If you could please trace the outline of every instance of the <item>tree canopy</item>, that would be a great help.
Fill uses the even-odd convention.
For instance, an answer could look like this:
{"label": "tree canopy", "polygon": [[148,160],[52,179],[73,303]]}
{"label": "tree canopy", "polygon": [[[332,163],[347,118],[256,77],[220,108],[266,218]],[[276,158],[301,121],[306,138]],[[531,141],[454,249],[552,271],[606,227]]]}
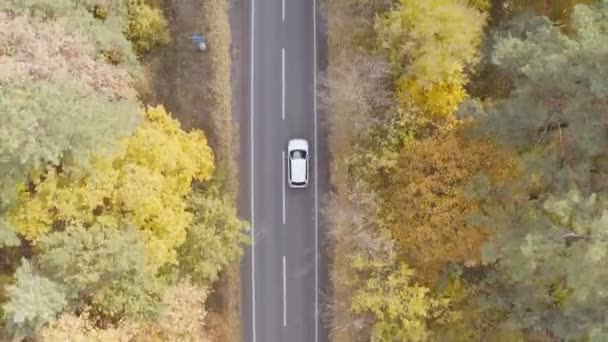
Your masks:
{"label": "tree canopy", "polygon": [[606,111],[605,99],[608,95],[607,72],[601,65],[608,55],[604,42],[608,42],[608,30],[604,27],[608,9],[608,3],[602,1],[592,8],[581,5],[576,6],[571,21],[574,32],[571,36],[562,32],[544,17],[535,17],[522,23],[518,21],[512,24],[507,33],[498,36],[491,59],[494,63],[512,75],[514,82],[514,89],[509,97],[487,111],[480,122],[480,132],[493,137],[504,145],[525,152],[537,147],[560,155],[559,159],[580,163],[589,163],[591,159],[602,154],[606,146],[605,118],[600,114]]}
{"label": "tree canopy", "polygon": [[487,280],[493,304],[508,311],[513,320],[522,328],[546,329],[562,339],[573,339],[585,337],[593,331],[605,331],[607,327],[604,319],[607,298],[604,292],[608,277],[604,267],[608,253],[606,237],[608,218],[605,199],[594,194],[586,197],[577,189],[561,196],[550,196],[542,205],[540,210],[530,206],[522,208],[515,213],[511,212],[505,220],[496,222],[500,229],[496,239],[484,249],[484,262],[497,264],[496,270]]}
{"label": "tree canopy", "polygon": [[128,138],[121,145],[111,158],[100,157],[93,160],[91,170],[84,172],[76,167],[67,166],[60,170],[51,170],[32,189],[26,188],[21,189],[16,208],[12,214],[12,220],[18,231],[31,241],[37,242],[41,235],[71,222],[90,224],[97,222],[115,228],[123,221],[132,223],[143,232],[148,252],[148,266],[158,268],[169,262],[175,262],[177,248],[186,238],[186,229],[192,221],[192,214],[187,211],[185,197],[189,192],[192,180],[207,181],[213,173],[213,155],[202,132],[194,131],[187,133],[181,130],[178,122],[170,117],[162,107],[146,109],[144,116],[145,122]]}
{"label": "tree canopy", "polygon": [[12,285],[9,285],[6,290],[9,300],[3,305],[4,317],[7,323],[7,327],[14,338],[18,339],[30,335],[47,323],[55,318],[67,305],[66,291],[63,286],[39,274],[36,271],[27,260],[23,260],[21,265],[17,270],[15,274],[16,283]]}
{"label": "tree canopy", "polygon": [[403,151],[399,156],[390,178],[390,186],[383,188],[381,193],[385,202],[379,219],[386,223],[400,247],[401,252],[412,266],[416,266],[420,273],[434,278],[449,262],[464,262],[475,265],[479,260],[481,246],[489,236],[488,230],[471,223],[469,217],[479,209],[479,200],[467,195],[466,188],[471,179],[480,172],[489,172],[493,183],[505,183],[517,175],[517,163],[512,157],[500,152],[490,141],[470,140],[459,136],[458,132],[452,132],[446,135],[427,139],[419,142],[410,150]]}
{"label": "tree canopy", "polygon": [[473,134],[493,137],[501,146],[518,154],[521,159],[524,176],[505,186],[511,196],[496,197],[490,192],[476,193],[486,201],[482,213],[483,221],[496,233],[496,237],[484,247],[484,262],[493,267],[485,282],[490,303],[508,314],[511,320],[521,328],[545,330],[549,335],[564,339],[600,338],[605,330],[605,297],[603,289],[607,283],[603,267],[607,244],[605,240],[606,223],[605,150],[607,141],[605,112],[608,95],[604,69],[599,66],[608,56],[606,48],[608,1],[601,1],[593,6],[576,5],[571,18],[572,33],[566,34],[542,16],[513,21],[504,33],[497,35],[492,61],[512,76],[515,86],[508,97],[478,112],[479,124]]}
{"label": "tree canopy", "polygon": [[190,194],[188,209],[193,215],[193,221],[187,229],[186,239],[178,249],[177,261],[181,275],[190,275],[195,283],[206,285],[216,280],[221,269],[228,264],[237,260],[242,253],[239,243],[246,242],[244,231],[248,227],[246,223],[238,219],[235,210],[227,205],[226,201],[211,191],[198,189]]}
{"label": "tree canopy", "polygon": [[[330,113],[333,197],[330,211],[335,263],[331,266],[336,299],[332,309],[336,322],[332,331],[337,340],[528,341],[606,341],[605,259],[608,186],[607,114],[608,0],[537,1],[505,0],[488,13],[489,2],[460,0],[400,1],[393,2],[336,0],[329,4],[330,40]],[[555,22],[530,12],[517,16],[527,8],[560,20]],[[432,309],[439,298],[446,299],[437,316]],[[351,61],[373,61],[374,70],[366,64],[346,65]],[[411,316],[408,308],[425,310],[425,315]],[[374,19],[373,29],[365,25]]]}
{"label": "tree canopy", "polygon": [[413,284],[412,278],[414,274],[413,270],[404,264],[396,264],[390,261],[369,260],[362,257],[355,258],[353,266],[360,276],[356,281],[362,282],[362,286],[354,293],[352,301],[352,310],[356,313],[368,313],[373,317],[371,341],[388,342],[396,340],[417,342],[426,340],[430,337],[426,325],[426,319],[431,315],[431,311],[439,304],[428,297],[429,289],[424,287]]}
{"label": "tree canopy", "polygon": [[87,228],[80,226],[68,226],[62,231],[49,234],[42,237],[38,247],[40,251],[35,259],[37,267],[49,278],[64,286],[68,291],[69,298],[73,301],[76,308],[91,304],[108,316],[138,318],[154,315],[160,299],[162,287],[159,281],[146,267],[146,253],[144,239],[136,230],[129,228],[118,229],[97,224]]}
{"label": "tree canopy", "polygon": [[460,0],[430,0],[426,1],[400,0],[395,8],[379,18],[376,24],[380,47],[386,54],[398,77],[398,96],[406,105],[421,109],[428,115],[444,118],[449,117],[466,95],[463,87],[466,82],[466,71],[476,63],[479,57],[477,49],[484,28],[486,17],[485,13],[469,5],[468,1]]}
{"label": "tree canopy", "polygon": [[81,166],[86,165],[94,151],[98,154],[110,153],[116,145],[115,141],[129,135],[138,122],[138,103],[131,85],[132,79],[124,69],[95,58],[94,47],[90,42],[78,35],[74,35],[64,22],[38,23],[24,17],[10,18],[0,12],[0,45],[6,48],[0,51],[0,74],[0,101],[3,107],[3,118],[0,122],[0,171],[3,197],[9,197],[14,192],[16,184],[25,180],[28,175],[43,172],[47,165],[58,165],[67,160]]}
{"label": "tree canopy", "polygon": [[[239,220],[228,195],[215,190],[222,181],[215,178],[215,159],[205,134],[197,129],[186,131],[161,105],[143,108],[141,91],[146,79],[142,58],[156,46],[169,42],[168,23],[156,2],[140,0],[8,0],[0,2],[0,296],[1,305],[0,340],[83,341],[206,341],[217,340],[213,324],[206,324],[220,316],[207,315],[204,305],[211,285],[226,266],[240,258],[245,223]],[[167,269],[180,270],[168,275]]]}

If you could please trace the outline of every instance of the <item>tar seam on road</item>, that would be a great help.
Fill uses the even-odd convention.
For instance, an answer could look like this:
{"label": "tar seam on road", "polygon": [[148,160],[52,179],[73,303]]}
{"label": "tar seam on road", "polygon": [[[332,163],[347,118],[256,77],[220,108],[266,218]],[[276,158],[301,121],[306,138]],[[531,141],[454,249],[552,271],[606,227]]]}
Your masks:
{"label": "tar seam on road", "polygon": [[282,119],[285,120],[285,87],[286,89],[285,80],[285,48],[282,48]]}
{"label": "tar seam on road", "polygon": [[286,307],[287,305],[286,300],[287,298],[286,293],[287,289],[286,284],[286,258],[284,254],[283,256],[283,326],[286,327],[287,325],[287,320],[286,316],[287,314]]}
{"label": "tar seam on road", "polygon": [[251,163],[251,220],[251,268],[252,276],[251,274],[252,308],[252,341],[256,342],[256,323],[255,288],[255,248],[254,201],[254,138],[254,71],[255,67],[254,60],[254,38],[255,0],[251,0],[251,24],[250,59],[250,117],[250,137],[251,141],[250,143],[251,149],[250,153]]}
{"label": "tar seam on road", "polygon": [[285,169],[286,159],[285,152],[286,151],[282,150],[281,160],[282,168],[282,221],[284,226],[286,222],[286,199],[285,182],[286,184],[285,177]]}
{"label": "tar seam on road", "polygon": [[314,90],[313,99],[314,127],[315,155],[314,153],[315,173],[315,215],[314,219],[315,229],[315,342],[318,342],[318,323],[319,319],[318,304],[318,149],[317,126],[317,25],[316,0],[313,0],[313,86]]}

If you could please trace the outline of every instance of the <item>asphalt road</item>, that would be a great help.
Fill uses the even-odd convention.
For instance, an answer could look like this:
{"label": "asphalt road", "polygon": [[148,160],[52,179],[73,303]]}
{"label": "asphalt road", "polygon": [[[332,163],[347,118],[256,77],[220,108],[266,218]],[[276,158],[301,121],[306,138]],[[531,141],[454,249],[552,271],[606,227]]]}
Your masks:
{"label": "asphalt road", "polygon": [[[321,255],[321,222],[318,208],[326,181],[322,181],[327,165],[318,120],[315,83],[318,66],[317,39],[317,19],[318,5],[312,0],[250,0],[248,8],[249,52],[246,65],[247,85],[245,93],[245,111],[241,125],[241,197],[247,208],[241,208],[251,223],[252,245],[246,252],[242,272],[243,342],[308,342],[327,341],[327,334],[321,319],[323,308],[322,280],[325,268]],[[309,141],[311,160],[309,187],[303,189],[291,189],[286,184],[285,159],[288,139],[301,138]]]}

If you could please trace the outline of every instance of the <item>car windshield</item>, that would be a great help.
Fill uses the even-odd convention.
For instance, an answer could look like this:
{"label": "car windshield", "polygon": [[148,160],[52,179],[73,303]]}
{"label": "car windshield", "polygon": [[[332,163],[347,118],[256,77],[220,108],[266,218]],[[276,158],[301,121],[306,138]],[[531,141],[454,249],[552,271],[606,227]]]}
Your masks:
{"label": "car windshield", "polygon": [[306,157],[306,152],[301,150],[295,150],[291,152],[291,159],[305,159]]}

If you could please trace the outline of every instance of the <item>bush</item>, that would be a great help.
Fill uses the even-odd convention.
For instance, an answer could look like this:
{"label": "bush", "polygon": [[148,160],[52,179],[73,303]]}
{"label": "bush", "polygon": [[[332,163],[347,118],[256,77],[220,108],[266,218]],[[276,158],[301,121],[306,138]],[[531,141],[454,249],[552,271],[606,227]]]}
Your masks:
{"label": "bush", "polygon": [[133,0],[129,5],[128,23],[127,36],[132,43],[134,50],[140,55],[147,52],[156,46],[169,43],[170,39],[168,28],[168,23],[160,9],[151,7],[142,2],[137,0]]}

